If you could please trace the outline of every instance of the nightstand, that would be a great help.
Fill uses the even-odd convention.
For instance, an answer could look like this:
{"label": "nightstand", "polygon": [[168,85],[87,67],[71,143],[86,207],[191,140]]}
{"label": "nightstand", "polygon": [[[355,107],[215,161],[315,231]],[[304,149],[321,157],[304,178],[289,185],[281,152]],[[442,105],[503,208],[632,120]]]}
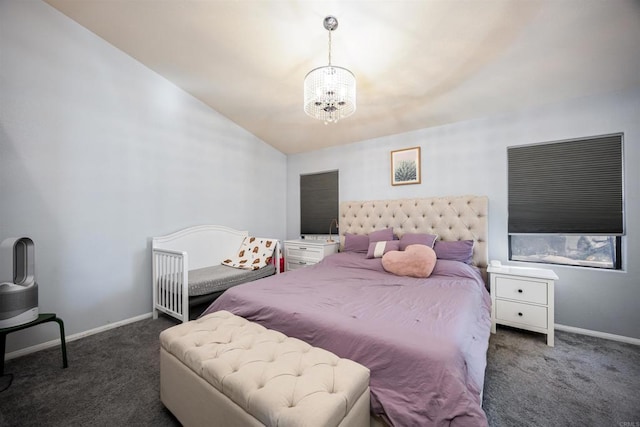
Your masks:
{"label": "nightstand", "polygon": [[339,242],[328,242],[324,240],[318,240],[298,239],[296,240],[287,240],[284,242],[285,254],[285,271],[293,270],[315,264],[319,262],[326,256],[338,252]]}
{"label": "nightstand", "polygon": [[491,314],[491,332],[496,334],[496,323],[547,334],[547,345],[554,347],[554,282],[559,277],[550,269],[506,266],[489,266],[487,270],[490,276],[490,290],[492,303]]}

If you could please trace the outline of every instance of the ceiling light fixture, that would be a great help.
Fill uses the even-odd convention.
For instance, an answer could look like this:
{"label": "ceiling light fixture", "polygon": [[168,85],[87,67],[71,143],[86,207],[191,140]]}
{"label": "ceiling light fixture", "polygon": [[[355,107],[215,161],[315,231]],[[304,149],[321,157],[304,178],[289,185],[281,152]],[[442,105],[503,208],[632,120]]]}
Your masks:
{"label": "ceiling light fixture", "polygon": [[304,109],[306,114],[327,123],[336,123],[341,119],[349,116],[356,111],[356,81],[352,72],[342,67],[331,65],[331,33],[339,26],[336,18],[328,15],[324,20],[324,27],[329,33],[329,43],[328,66],[319,67],[314,69],[307,74],[304,81]]}

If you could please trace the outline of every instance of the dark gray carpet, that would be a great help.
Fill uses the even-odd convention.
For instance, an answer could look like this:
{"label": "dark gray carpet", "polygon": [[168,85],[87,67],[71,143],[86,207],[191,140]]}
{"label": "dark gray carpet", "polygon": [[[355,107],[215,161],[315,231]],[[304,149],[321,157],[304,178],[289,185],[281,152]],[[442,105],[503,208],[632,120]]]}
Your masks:
{"label": "dark gray carpet", "polygon": [[[62,362],[59,348],[52,348],[5,362],[5,373],[13,373],[13,381],[9,388],[0,394],[0,426],[180,426],[174,417],[164,408],[159,399],[159,350],[158,335],[162,330],[175,324],[170,318],[162,317],[157,320],[145,320],[68,343],[69,368],[61,370]],[[484,408],[491,426],[640,426],[640,347],[557,331],[555,348],[546,347],[544,336],[507,328],[499,328],[498,334],[491,337],[484,395]],[[7,384],[8,377],[0,379],[0,390]]]}
{"label": "dark gray carpet", "polygon": [[556,331],[555,347],[547,347],[544,335],[502,327],[498,327],[498,334],[491,336],[485,377],[484,408],[491,426],[618,426],[635,427],[640,426],[640,346],[564,332]]}
{"label": "dark gray carpet", "polygon": [[[7,361],[4,372],[13,374],[13,381],[9,388],[0,394],[0,426],[176,426],[180,425],[159,400],[159,332],[177,323],[167,318],[161,317],[156,320],[148,319],[67,343],[68,369],[62,369],[62,359],[59,347],[49,349]],[[0,383],[0,390],[6,382],[4,378]]]}

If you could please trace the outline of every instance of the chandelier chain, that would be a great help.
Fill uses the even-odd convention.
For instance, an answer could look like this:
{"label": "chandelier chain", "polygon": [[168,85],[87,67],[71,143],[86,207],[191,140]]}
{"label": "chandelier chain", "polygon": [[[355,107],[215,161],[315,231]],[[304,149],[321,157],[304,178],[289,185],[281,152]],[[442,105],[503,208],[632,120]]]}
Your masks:
{"label": "chandelier chain", "polygon": [[331,35],[332,31],[330,30],[327,32],[329,33],[328,44],[328,65],[331,66],[331,47],[332,37]]}

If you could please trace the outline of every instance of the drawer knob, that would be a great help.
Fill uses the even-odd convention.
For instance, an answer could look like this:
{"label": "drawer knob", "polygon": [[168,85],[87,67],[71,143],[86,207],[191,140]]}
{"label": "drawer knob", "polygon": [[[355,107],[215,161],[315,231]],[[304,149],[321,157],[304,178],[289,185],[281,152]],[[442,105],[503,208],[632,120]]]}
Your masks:
{"label": "drawer knob", "polygon": [[517,293],[518,292],[519,293],[523,293],[523,290],[522,289],[518,289]]}
{"label": "drawer knob", "polygon": [[518,316],[521,316],[519,317],[523,316],[523,313],[522,312],[518,312]]}
{"label": "drawer knob", "polygon": [[308,248],[304,247],[299,247],[300,250],[305,250]]}

